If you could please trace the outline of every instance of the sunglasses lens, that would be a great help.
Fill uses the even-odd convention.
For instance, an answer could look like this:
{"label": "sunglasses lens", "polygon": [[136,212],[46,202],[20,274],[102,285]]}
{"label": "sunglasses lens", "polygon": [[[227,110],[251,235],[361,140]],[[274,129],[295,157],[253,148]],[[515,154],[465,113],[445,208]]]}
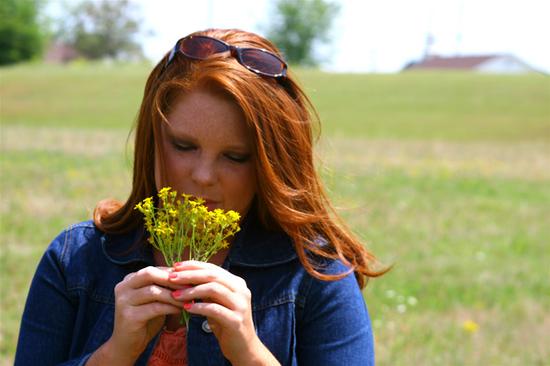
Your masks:
{"label": "sunglasses lens", "polygon": [[267,52],[257,49],[241,49],[240,55],[242,63],[249,68],[257,72],[267,75],[271,76],[275,76],[282,75],[285,68],[285,64],[279,59],[275,56]]}
{"label": "sunglasses lens", "polygon": [[230,48],[227,45],[220,41],[212,38],[206,37],[196,36],[192,36],[184,39],[180,42],[180,50],[187,56],[191,58],[198,59],[205,59],[212,55],[217,53],[221,53],[226,51]]}

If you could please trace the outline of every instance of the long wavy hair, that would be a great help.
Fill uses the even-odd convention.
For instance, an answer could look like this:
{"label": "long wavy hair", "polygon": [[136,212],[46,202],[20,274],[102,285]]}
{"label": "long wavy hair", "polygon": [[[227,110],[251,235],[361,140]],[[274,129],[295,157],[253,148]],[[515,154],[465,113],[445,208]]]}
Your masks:
{"label": "long wavy hair", "polygon": [[[240,65],[235,58],[221,55],[200,61],[192,60],[178,54],[166,68],[167,55],[156,65],[147,80],[136,126],[132,190],[125,204],[112,200],[99,201],[94,212],[94,222],[103,232],[115,234],[128,232],[142,226],[142,217],[133,207],[146,197],[156,196],[157,190],[155,182],[155,160],[162,173],[163,161],[162,156],[155,157],[162,142],[160,128],[170,107],[178,96],[199,88],[220,92],[230,96],[241,109],[254,141],[257,182],[256,211],[262,224],[268,230],[282,230],[292,238],[299,259],[307,271],[314,277],[325,280],[336,280],[354,270],[359,286],[364,288],[367,279],[386,273],[385,269],[377,270],[375,258],[350,231],[336,213],[325,192],[315,168],[313,154],[314,132],[319,120],[313,105],[290,73],[286,78],[278,80],[259,76]],[[276,47],[269,41],[255,34],[239,30],[210,29],[193,34],[215,37],[235,46],[263,48],[280,55]],[[340,259],[351,268],[349,272],[333,275],[324,274],[316,264],[315,257]]]}

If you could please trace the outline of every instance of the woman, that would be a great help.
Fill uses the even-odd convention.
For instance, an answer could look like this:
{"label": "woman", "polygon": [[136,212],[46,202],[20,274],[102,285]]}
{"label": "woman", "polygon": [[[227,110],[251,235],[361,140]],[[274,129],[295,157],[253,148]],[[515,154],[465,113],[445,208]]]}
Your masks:
{"label": "woman", "polygon": [[[206,30],[180,39],[172,51],[155,67],[147,81],[136,128],[133,187],[127,202],[101,201],[95,210],[94,221],[73,225],[54,240],[41,260],[32,284],[23,316],[15,364],[22,365],[226,365],[374,365],[373,341],[369,318],[360,290],[369,278],[384,273],[373,270],[374,258],[340,223],[323,191],[313,163],[312,105],[290,75],[276,48],[270,42],[254,34],[238,30]],[[164,186],[204,199],[207,207],[237,210],[243,218],[240,230],[227,250],[221,251],[208,263],[185,261],[168,268],[161,255],[148,244],[141,214],[133,208],[146,197],[154,196]],[[186,330],[178,320],[183,308],[193,315]]]}

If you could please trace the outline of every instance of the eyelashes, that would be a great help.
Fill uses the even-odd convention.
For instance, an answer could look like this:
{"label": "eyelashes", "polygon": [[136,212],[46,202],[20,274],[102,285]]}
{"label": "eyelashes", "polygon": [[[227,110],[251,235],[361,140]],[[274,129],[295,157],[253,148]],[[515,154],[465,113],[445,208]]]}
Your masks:
{"label": "eyelashes", "polygon": [[[223,154],[224,157],[229,160],[236,163],[245,163],[249,161],[251,157],[251,154],[244,154],[228,152]],[[171,144],[174,149],[180,152],[192,152],[197,150],[197,146],[190,144],[183,143],[174,141],[172,141]]]}
{"label": "eyelashes", "polygon": [[173,141],[172,144],[175,150],[182,151],[192,151],[197,148],[196,147],[191,145],[179,143]]}
{"label": "eyelashes", "polygon": [[250,160],[250,155],[248,154],[243,155],[237,154],[225,154],[224,156],[230,160],[235,162],[238,163],[244,163]]}

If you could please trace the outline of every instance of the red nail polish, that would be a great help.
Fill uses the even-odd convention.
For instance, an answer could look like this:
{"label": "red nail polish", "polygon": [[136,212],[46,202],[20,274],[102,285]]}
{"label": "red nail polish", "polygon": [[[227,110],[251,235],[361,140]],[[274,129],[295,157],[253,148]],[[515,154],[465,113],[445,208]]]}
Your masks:
{"label": "red nail polish", "polygon": [[170,279],[174,279],[178,277],[176,273],[170,273],[169,276]]}
{"label": "red nail polish", "polygon": [[175,263],[174,263],[173,267],[176,267],[184,265],[183,264],[183,262],[177,262]]}
{"label": "red nail polish", "polygon": [[185,310],[190,310],[193,304],[194,303],[184,303],[183,306]]}
{"label": "red nail polish", "polygon": [[172,296],[174,297],[178,297],[182,294],[182,290],[181,289],[177,289],[179,290],[172,291]]}

